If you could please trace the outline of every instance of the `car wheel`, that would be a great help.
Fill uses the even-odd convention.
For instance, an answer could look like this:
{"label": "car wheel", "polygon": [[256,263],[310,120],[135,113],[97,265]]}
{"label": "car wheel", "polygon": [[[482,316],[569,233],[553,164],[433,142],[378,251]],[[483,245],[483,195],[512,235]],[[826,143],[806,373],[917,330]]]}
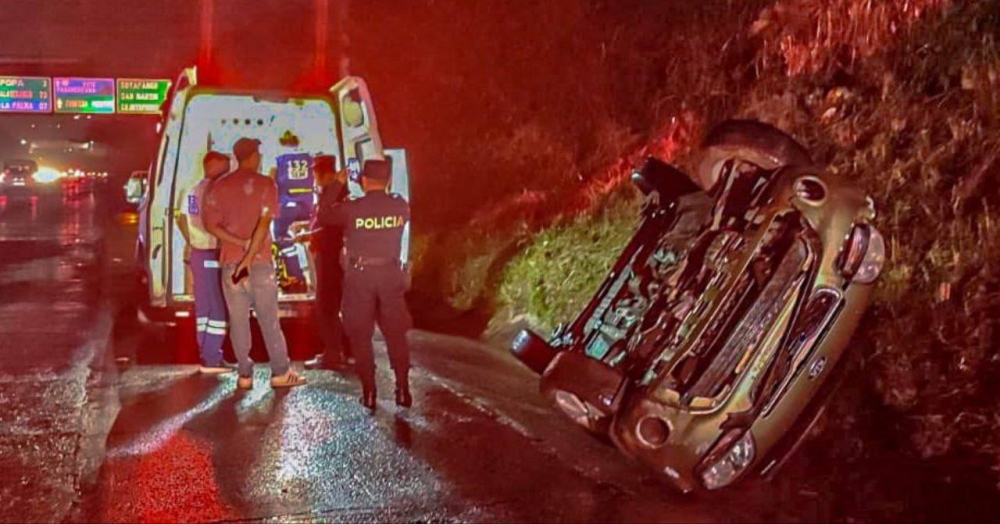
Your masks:
{"label": "car wheel", "polygon": [[717,126],[710,131],[703,142],[702,147],[703,152],[695,174],[696,182],[706,191],[710,190],[720,178],[722,170],[726,163],[731,160],[752,164],[764,169],[770,170],[789,165],[810,166],[814,164],[806,148],[786,133],[768,124],[750,120],[729,120]]}
{"label": "car wheel", "polygon": [[511,343],[511,353],[519,360],[528,367],[540,375],[543,373],[559,352],[538,335],[528,330],[521,330]]}

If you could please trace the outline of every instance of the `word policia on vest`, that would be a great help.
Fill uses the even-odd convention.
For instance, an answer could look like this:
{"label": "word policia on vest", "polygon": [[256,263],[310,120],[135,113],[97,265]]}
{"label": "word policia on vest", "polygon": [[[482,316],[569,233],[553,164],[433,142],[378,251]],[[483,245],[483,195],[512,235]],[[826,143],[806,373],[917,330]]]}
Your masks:
{"label": "word policia on vest", "polygon": [[355,221],[355,228],[369,230],[391,229],[401,227],[405,224],[405,220],[403,216],[398,215],[396,216],[387,216],[377,217],[357,218]]}

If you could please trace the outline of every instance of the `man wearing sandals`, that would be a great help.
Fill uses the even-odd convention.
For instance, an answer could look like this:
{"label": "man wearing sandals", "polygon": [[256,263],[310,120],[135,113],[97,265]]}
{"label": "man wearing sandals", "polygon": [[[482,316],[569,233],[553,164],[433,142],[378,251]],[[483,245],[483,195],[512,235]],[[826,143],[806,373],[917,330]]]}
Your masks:
{"label": "man wearing sandals", "polygon": [[205,223],[209,231],[220,240],[223,288],[230,318],[230,336],[238,362],[239,379],[237,383],[240,390],[253,388],[253,362],[250,357],[251,337],[249,318],[251,307],[255,313],[263,335],[272,370],[271,387],[291,387],[305,384],[306,380],[290,369],[287,344],[281,329],[278,316],[278,286],[271,252],[272,238],[270,226],[278,210],[277,188],[273,180],[259,173],[261,158],[258,139],[241,138],[235,143],[233,151],[240,167],[215,183],[206,198]]}

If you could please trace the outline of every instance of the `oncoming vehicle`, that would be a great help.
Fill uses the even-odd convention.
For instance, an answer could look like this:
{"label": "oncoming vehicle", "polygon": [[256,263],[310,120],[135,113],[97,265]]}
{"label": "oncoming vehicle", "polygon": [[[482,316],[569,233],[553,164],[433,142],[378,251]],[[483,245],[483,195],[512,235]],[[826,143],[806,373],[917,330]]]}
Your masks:
{"label": "oncoming vehicle", "polygon": [[127,180],[123,188],[126,196],[126,202],[131,205],[139,205],[141,202],[145,193],[147,180],[149,175],[148,171],[133,171]]}
{"label": "oncoming vehicle", "polygon": [[32,160],[10,160],[6,165],[0,175],[0,194],[12,198],[36,196],[39,188],[39,184],[35,177],[38,172],[38,166],[36,162]]}
{"label": "oncoming vehicle", "polygon": [[[184,240],[175,220],[186,203],[180,200],[204,177],[202,159],[210,149],[229,155],[235,168],[232,146],[241,137],[261,140],[261,172],[277,180],[280,211],[272,226],[274,255],[280,287],[281,314],[286,317],[308,316],[315,297],[316,276],[309,247],[292,241],[289,228],[295,223],[309,220],[318,197],[314,189],[312,159],[320,155],[336,155],[340,164],[351,172],[349,185],[353,198],[362,194],[357,175],[366,159],[392,159],[393,175],[391,190],[409,200],[409,184],[405,150],[383,150],[370,94],[363,79],[348,76],[325,93],[297,95],[249,92],[198,85],[194,67],[181,73],[163,115],[159,151],[151,169],[139,203],[141,217],[137,253],[141,286],[149,295],[142,313],[152,321],[191,316],[193,301],[191,276],[183,260]],[[403,249],[402,263],[406,264],[407,249]],[[408,228],[403,242],[408,246]]]}
{"label": "oncoming vehicle", "polygon": [[622,451],[667,476],[681,491],[715,490],[752,475],[771,477],[799,444],[820,414],[845,362],[844,355],[887,256],[883,238],[872,224],[875,214],[873,201],[839,178],[824,173],[794,139],[771,126],[751,121],[728,121],[712,131],[704,142],[703,157],[693,177],[651,158],[632,178],[647,196],[640,226],[592,300],[573,322],[556,330],[548,342],[526,330],[513,341],[512,352],[541,376],[541,391],[559,410],[594,434],[609,439]]}

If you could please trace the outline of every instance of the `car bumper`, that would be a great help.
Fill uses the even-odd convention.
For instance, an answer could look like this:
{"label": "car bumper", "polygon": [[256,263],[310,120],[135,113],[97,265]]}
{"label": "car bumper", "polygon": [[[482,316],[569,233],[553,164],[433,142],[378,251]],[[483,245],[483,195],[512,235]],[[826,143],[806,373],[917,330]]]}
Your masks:
{"label": "car bumper", "polygon": [[[697,467],[707,449],[718,437],[717,427],[712,431],[711,423],[706,423],[706,417],[677,411],[648,398],[639,398],[631,401],[616,417],[610,431],[611,439],[620,450],[665,476],[682,492],[687,493],[703,489],[696,475]],[[657,439],[650,438],[649,428],[658,425],[665,430],[665,435]],[[692,442],[704,442],[703,446],[692,446]]]}

